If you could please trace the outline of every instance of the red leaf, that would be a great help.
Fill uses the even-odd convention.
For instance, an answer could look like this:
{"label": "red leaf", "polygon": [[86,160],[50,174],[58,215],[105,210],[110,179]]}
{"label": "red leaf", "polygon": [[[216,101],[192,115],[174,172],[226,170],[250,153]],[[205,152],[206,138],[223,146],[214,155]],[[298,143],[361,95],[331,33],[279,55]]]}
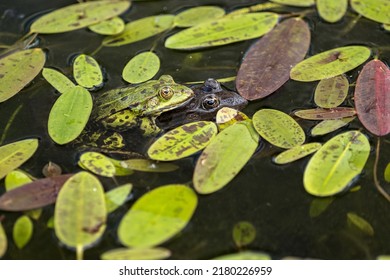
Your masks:
{"label": "red leaf", "polygon": [[390,132],[390,70],[382,61],[375,59],[366,64],[363,68],[357,80],[354,96],[356,110],[359,119],[366,129],[378,136],[384,136]]}
{"label": "red leaf", "polygon": [[282,22],[276,28],[259,40],[249,49],[244,58],[237,75],[236,82],[236,86],[239,93],[245,98],[249,100],[254,100],[263,98],[274,92],[289,80],[291,68],[304,58],[308,50],[310,43],[310,31],[308,26],[301,18],[292,18]]}

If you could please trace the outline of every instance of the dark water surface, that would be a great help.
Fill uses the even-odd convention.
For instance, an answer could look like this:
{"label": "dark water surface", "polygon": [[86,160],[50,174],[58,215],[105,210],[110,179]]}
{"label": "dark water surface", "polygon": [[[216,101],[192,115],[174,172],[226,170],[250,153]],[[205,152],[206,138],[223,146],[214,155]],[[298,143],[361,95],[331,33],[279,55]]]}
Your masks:
{"label": "dark water surface", "polygon": [[[372,172],[375,154],[373,149],[363,173],[354,185],[361,185],[361,190],[339,195],[324,213],[314,219],[309,216],[310,205],[315,198],[304,191],[302,180],[307,158],[291,164],[279,166],[272,163],[272,156],[281,151],[263,142],[262,147],[243,169],[237,177],[222,190],[208,196],[199,196],[199,205],[189,225],[177,236],[161,246],[171,249],[173,259],[205,259],[237,251],[232,240],[232,228],[238,221],[250,221],[257,228],[257,238],[247,249],[267,252],[275,259],[290,256],[306,258],[335,259],[372,259],[382,254],[390,254],[390,204],[375,190]],[[3,144],[26,138],[39,137],[40,145],[34,157],[23,165],[22,169],[37,177],[42,177],[41,170],[45,163],[53,161],[61,165],[65,172],[76,172],[78,153],[72,147],[55,145],[47,135],[47,121],[49,112],[58,95],[40,74],[27,88],[9,100],[0,104],[0,134],[2,134],[10,116],[22,103],[22,108],[16,117],[4,140]],[[156,52],[163,62],[159,74],[171,74],[177,82],[199,81],[210,77],[222,78],[236,75],[242,56],[254,40],[198,51],[176,51],[163,48],[163,41],[168,35],[158,38]],[[380,24],[362,18],[351,31],[344,35],[340,34],[356,15],[350,10],[344,19],[335,24],[324,23],[314,11],[305,18],[311,29],[312,39],[309,54],[314,54],[336,47],[358,44],[376,48],[390,45],[390,33],[384,31]],[[195,158],[178,161],[181,167],[176,173],[154,174],[138,172],[126,178],[118,178],[119,183],[131,181],[134,185],[133,198],[118,210],[108,216],[108,229],[98,245],[85,251],[85,258],[98,259],[101,253],[120,246],[116,236],[116,230],[121,218],[134,201],[148,190],[168,183],[187,183],[191,181]],[[46,228],[46,221],[53,213],[53,207],[46,207],[43,215],[38,221],[34,221],[34,237],[23,250],[18,250],[12,240],[12,227],[20,213],[0,212],[6,218],[3,222],[9,241],[9,248],[3,259],[75,259],[74,252],[60,245],[52,230]],[[47,1],[43,0],[0,0],[0,44],[10,44],[26,33],[28,26],[37,15],[76,2],[68,0]],[[61,34],[39,36],[39,46],[47,51],[46,67],[55,67],[71,77],[71,60],[76,54],[93,52],[100,44],[103,37],[84,29]],[[314,107],[313,93],[317,83],[302,83],[289,81],[274,94],[262,100],[251,102],[243,111],[250,116],[260,108],[273,108],[289,113],[297,109]],[[157,37],[132,44],[114,48],[104,48],[94,56],[106,72],[106,84],[100,92],[126,85],[120,76],[126,62],[136,54],[151,48]],[[190,1],[169,0],[134,2],[130,10],[121,16],[127,21],[158,14],[169,13],[175,14],[191,6],[211,4],[220,6],[229,11],[241,6],[257,4],[262,1]],[[347,212],[354,212],[368,221],[375,230],[374,236],[370,237],[348,227],[346,217]],[[379,166],[379,175],[383,179],[383,170],[390,159],[389,136],[383,138]],[[309,131],[315,122],[298,120],[308,135],[307,142],[318,141],[324,142],[341,131],[322,137],[310,138]],[[357,120],[342,130],[363,129],[373,147],[378,139],[370,135]],[[378,55],[387,65],[390,61],[390,50],[382,49]],[[355,82],[361,66],[347,74],[351,83]],[[102,179],[106,190],[116,186],[112,180]],[[353,86],[344,105],[353,106]],[[390,186],[382,180],[381,184],[390,192]],[[0,186],[0,194],[4,192],[3,179]],[[287,8],[283,11],[300,11],[300,9]],[[229,88],[234,88],[234,83],[228,83]]]}

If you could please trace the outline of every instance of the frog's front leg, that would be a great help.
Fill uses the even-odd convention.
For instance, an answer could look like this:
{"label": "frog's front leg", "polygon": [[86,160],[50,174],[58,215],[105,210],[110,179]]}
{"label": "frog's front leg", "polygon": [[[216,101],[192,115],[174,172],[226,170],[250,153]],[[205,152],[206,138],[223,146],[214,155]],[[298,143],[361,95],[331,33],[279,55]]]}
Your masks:
{"label": "frog's front leg", "polygon": [[154,117],[144,117],[140,119],[141,123],[140,124],[140,128],[145,136],[152,136],[156,134],[161,130],[157,125],[155,121],[157,119]]}
{"label": "frog's front leg", "polygon": [[129,109],[125,109],[111,115],[105,118],[101,121],[105,128],[110,129],[117,131],[125,131],[131,128],[138,126],[139,117],[132,111]]}

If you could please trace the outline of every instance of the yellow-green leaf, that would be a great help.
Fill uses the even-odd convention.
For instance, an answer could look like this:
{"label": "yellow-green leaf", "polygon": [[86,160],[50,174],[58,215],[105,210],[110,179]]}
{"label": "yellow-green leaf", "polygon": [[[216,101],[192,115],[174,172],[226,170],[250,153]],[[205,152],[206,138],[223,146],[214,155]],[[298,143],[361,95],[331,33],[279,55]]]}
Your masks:
{"label": "yellow-green leaf", "polygon": [[179,168],[177,165],[170,163],[158,162],[146,159],[128,159],[130,160],[125,160],[121,161],[121,164],[127,168],[129,168],[136,171],[151,172],[171,172],[176,170]]}
{"label": "yellow-green leaf", "polygon": [[259,136],[253,128],[250,121],[243,121],[228,127],[219,133],[210,143],[202,153],[196,164],[193,177],[193,181],[194,187],[198,193],[207,194],[218,191],[230,182],[239,172],[249,160],[255,151],[258,145]]}
{"label": "yellow-green leaf", "polygon": [[100,258],[103,260],[160,260],[165,259],[171,256],[171,252],[168,249],[156,247],[157,248],[136,248],[132,249],[128,248],[120,248],[111,250],[106,252],[102,254]]}
{"label": "yellow-green leaf", "polygon": [[337,108],[326,109],[322,108],[306,109],[295,111],[294,114],[299,117],[303,119],[312,120],[326,120],[350,117],[356,115],[356,112],[354,108],[346,107],[335,107]]}
{"label": "yellow-green leaf", "polygon": [[356,228],[367,235],[372,236],[374,235],[374,230],[370,223],[366,221],[366,220],[355,213],[352,212],[348,212],[347,215],[347,223],[349,227],[353,229]]}
{"label": "yellow-green leaf", "polygon": [[390,4],[388,0],[351,0],[351,5],[354,10],[358,13],[365,17],[370,19],[381,23],[390,24]]}
{"label": "yellow-green leaf", "polygon": [[207,146],[217,133],[217,127],[213,122],[205,121],[199,121],[197,122],[189,123],[178,127],[166,133],[155,141],[148,149],[148,155],[151,159],[165,161],[175,160],[189,156],[201,150]]}
{"label": "yellow-green leaf", "polygon": [[319,14],[321,18],[328,22],[333,23],[339,21],[345,14],[347,10],[348,4],[348,0],[316,0],[317,9]]}
{"label": "yellow-green leaf", "polygon": [[217,6],[199,6],[187,9],[180,13],[175,16],[174,21],[175,26],[180,27],[189,27],[220,18],[225,15],[225,10]]}
{"label": "yellow-green leaf", "polygon": [[252,223],[245,221],[241,221],[234,225],[232,235],[233,235],[233,239],[237,247],[240,248],[249,244],[252,243],[256,236],[256,230]]}
{"label": "yellow-green leaf", "polygon": [[271,260],[271,258],[268,254],[260,252],[248,251],[241,251],[241,252],[230,254],[224,255],[214,258],[214,260]]}
{"label": "yellow-green leaf", "polygon": [[13,228],[13,239],[16,245],[19,249],[22,249],[31,239],[33,232],[33,224],[29,217],[25,215],[24,215],[19,218],[16,221]]}
{"label": "yellow-green leaf", "polygon": [[334,200],[334,197],[322,197],[320,198],[315,198],[311,201],[310,205],[309,216],[312,218],[318,217],[320,215],[325,211]]}
{"label": "yellow-green leaf", "polygon": [[19,170],[14,170],[7,174],[7,175],[5,178],[5,185],[6,191],[9,191],[25,184],[30,183],[33,181],[30,175],[23,171]]}
{"label": "yellow-green leaf", "polygon": [[281,153],[274,158],[274,162],[278,164],[286,164],[295,161],[315,152],[319,149],[321,148],[322,144],[320,143],[309,143],[307,144],[299,145],[292,148]]}
{"label": "yellow-green leaf", "polygon": [[126,246],[136,248],[145,248],[158,245],[166,241],[181,231],[187,224],[191,218],[197,205],[197,197],[192,189],[184,185],[177,184],[173,184],[157,188],[147,193],[137,200],[131,208],[125,215],[121,221],[118,230],[118,236],[121,243]]}
{"label": "yellow-green leaf", "polygon": [[73,74],[76,81],[80,86],[90,89],[96,88],[101,86],[103,82],[103,76],[99,65],[96,60],[92,57],[84,54],[80,54],[82,55],[77,56],[73,64]]}
{"label": "yellow-green leaf", "polygon": [[266,140],[273,145],[283,148],[289,149],[302,144],[305,142],[305,134],[303,130],[297,122],[291,117],[283,112],[277,110],[271,109],[263,109],[256,112],[253,116],[253,124],[257,132]]}
{"label": "yellow-green leaf", "polygon": [[115,168],[115,176],[126,176],[130,175],[134,173],[135,172],[120,160],[116,160],[116,159],[109,158],[110,162],[111,161]]}
{"label": "yellow-green leaf", "polygon": [[73,82],[66,77],[65,75],[58,71],[54,69],[48,68],[43,68],[42,74],[46,81],[54,87],[59,93],[63,93],[67,91],[75,86]]}
{"label": "yellow-green leaf", "polygon": [[128,82],[133,84],[140,83],[144,82],[152,78],[156,75],[160,68],[160,59],[155,53],[151,52],[144,52],[137,55],[130,60],[126,65],[123,70],[122,75],[123,79]]}
{"label": "yellow-green leaf", "polygon": [[239,15],[226,17],[213,21],[204,23],[181,31],[170,37],[165,42],[165,47],[173,49],[195,49],[199,48],[223,45],[259,37],[269,32],[277,24],[279,16],[277,14],[268,12],[262,13],[240,14]]}
{"label": "yellow-green leaf", "polygon": [[1,222],[0,220],[0,258],[2,258],[7,250],[8,244],[7,237]]}
{"label": "yellow-green leaf", "polygon": [[334,137],[324,144],[320,150],[311,158],[304,172],[304,185],[307,192],[316,196],[330,196],[338,193],[346,189],[354,178],[360,174],[368,158],[370,151],[370,145],[365,135],[358,131],[348,131]]}
{"label": "yellow-green leaf", "polygon": [[346,125],[356,118],[354,117],[347,117],[347,118],[324,120],[312,128],[311,133],[312,136],[317,136],[324,135],[328,133],[332,132]]}
{"label": "yellow-green leaf", "polygon": [[378,255],[376,259],[379,260],[390,260],[390,255],[379,255],[379,257]]}
{"label": "yellow-green leaf", "polygon": [[390,183],[390,163],[388,163],[385,169],[384,176],[385,181],[389,183]]}
{"label": "yellow-green leaf", "polygon": [[81,250],[86,247],[90,246],[98,240],[102,235],[106,227],[106,210],[104,192],[102,185],[96,177],[87,172],[83,171],[76,174],[67,180],[58,195],[55,207],[54,222],[55,233],[59,240],[67,246]]}
{"label": "yellow-green leaf", "polygon": [[114,36],[110,36],[106,37],[103,41],[103,45],[109,47],[121,46],[142,40],[148,38],[165,31],[173,27],[174,15],[159,15],[157,16],[153,16],[142,18],[138,20],[132,21],[125,25],[125,28],[123,32],[119,34]]}
{"label": "yellow-green leaf", "polygon": [[103,21],[93,25],[90,25],[89,28],[92,31],[98,34],[105,35],[116,35],[120,33],[124,30],[125,26],[125,24],[123,20],[119,17],[113,17],[113,18]]}
{"label": "yellow-green leaf", "polygon": [[9,173],[20,166],[32,156],[35,152],[38,147],[38,139],[27,139],[8,144],[0,147],[0,179],[4,177]]}
{"label": "yellow-green leaf", "polygon": [[4,102],[16,94],[20,91],[31,81],[37,76],[42,69],[44,65],[46,59],[45,54],[42,49],[37,48],[31,49],[19,51],[13,53],[0,59],[0,102]]}
{"label": "yellow-green leaf", "polygon": [[110,213],[114,211],[124,203],[129,195],[132,189],[133,185],[129,183],[115,188],[105,193],[105,197],[106,207],[107,213]]}
{"label": "yellow-green leaf", "polygon": [[113,177],[115,174],[116,169],[110,158],[109,158],[102,154],[97,152],[85,152],[80,156],[79,163],[82,167],[98,175],[106,177]]}
{"label": "yellow-green leaf", "polygon": [[25,214],[30,217],[30,218],[34,220],[38,220],[41,216],[42,214],[42,210],[43,212],[42,208],[37,208],[39,209],[28,210],[30,211],[25,211]]}
{"label": "yellow-green leaf", "polygon": [[75,4],[53,11],[39,18],[31,25],[30,30],[31,33],[42,33],[46,34],[66,32],[86,27],[100,22],[118,15],[127,10],[130,6],[130,1],[96,1],[94,2],[90,2]]}
{"label": "yellow-green leaf", "polygon": [[64,93],[57,99],[50,112],[48,122],[48,132],[52,140],[58,144],[65,144],[70,142],[77,138],[83,130],[88,120],[92,110],[92,98],[89,92],[85,89],[79,86],[76,86]]}
{"label": "yellow-green leaf", "polygon": [[270,1],[278,4],[294,6],[301,7],[307,7],[311,6],[315,4],[315,0],[270,0]]}
{"label": "yellow-green leaf", "polygon": [[239,111],[232,108],[226,107],[219,109],[216,116],[216,121],[219,131],[221,131],[231,125],[237,122],[243,121],[249,119],[245,114]]}
{"label": "yellow-green leaf", "polygon": [[333,49],[326,51],[303,60],[292,68],[290,74],[291,79],[306,82],[320,80],[337,76],[347,72],[357,67],[366,61],[370,57],[371,53],[370,48],[359,46],[347,46]]}
{"label": "yellow-green leaf", "polygon": [[390,23],[388,24],[383,24],[383,28],[387,31],[390,31]]}
{"label": "yellow-green leaf", "polygon": [[345,75],[341,75],[330,78],[321,80],[318,84],[315,91],[314,97],[314,101],[317,106],[324,108],[333,108],[339,106],[346,98],[348,93],[349,83]]}

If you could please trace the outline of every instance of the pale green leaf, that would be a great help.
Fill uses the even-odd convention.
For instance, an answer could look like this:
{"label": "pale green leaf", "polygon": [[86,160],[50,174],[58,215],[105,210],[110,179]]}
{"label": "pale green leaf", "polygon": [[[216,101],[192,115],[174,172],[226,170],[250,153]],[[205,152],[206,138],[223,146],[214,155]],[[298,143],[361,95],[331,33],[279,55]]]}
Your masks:
{"label": "pale green leaf", "polygon": [[46,81],[50,84],[60,93],[64,93],[69,90],[75,86],[73,82],[66,77],[65,75],[58,71],[54,69],[48,68],[43,68],[42,74]]}
{"label": "pale green leaf", "polygon": [[26,161],[34,154],[38,147],[38,139],[27,139],[8,144],[0,147],[0,179],[4,177],[9,173],[20,166]]}
{"label": "pale green leaf", "polygon": [[118,230],[118,236],[120,241],[123,245],[135,248],[146,248],[158,245],[170,239],[182,230],[187,224],[191,218],[197,205],[197,197],[192,189],[184,185],[173,184],[157,188],[147,193],[137,200],[121,221]]}
{"label": "pale green leaf", "polygon": [[171,252],[168,249],[156,247],[157,248],[136,248],[132,249],[128,248],[120,248],[111,250],[106,252],[101,255],[101,259],[106,260],[160,260],[165,259],[171,256]]}
{"label": "pale green leaf", "polygon": [[111,161],[111,159],[100,153],[96,152],[85,152],[80,156],[79,163],[82,167],[98,175],[106,177],[112,177],[116,174],[115,173],[116,170],[114,165]]}
{"label": "pale green leaf", "polygon": [[338,193],[346,189],[354,178],[360,174],[368,158],[370,151],[370,145],[367,138],[360,131],[348,131],[334,137],[324,144],[320,150],[316,152],[309,162],[304,173],[304,186],[307,192],[316,196],[330,196]]}
{"label": "pale green leaf", "polygon": [[274,162],[278,164],[287,164],[307,156],[315,152],[319,149],[321,148],[322,144],[320,143],[309,143],[307,144],[299,145],[292,148],[281,153],[274,158]]}
{"label": "pale green leaf", "polygon": [[321,80],[318,84],[315,91],[314,97],[314,101],[317,106],[324,108],[333,108],[338,106],[342,104],[347,96],[349,87],[349,83],[345,75],[336,76],[331,78]]}
{"label": "pale green leaf", "polygon": [[346,125],[356,118],[354,117],[347,117],[347,118],[324,120],[312,128],[311,133],[312,136],[317,136],[324,135],[328,133],[332,132]]}
{"label": "pale green leaf", "polygon": [[187,9],[180,13],[175,16],[174,21],[175,26],[180,27],[189,27],[220,18],[225,15],[225,10],[217,6],[199,6]]}
{"label": "pale green leaf", "polygon": [[369,236],[373,236],[374,234],[374,230],[370,223],[366,221],[366,220],[355,213],[351,212],[348,212],[347,215],[347,223],[350,228],[355,229],[355,228],[367,235]]}
{"label": "pale green leaf", "polygon": [[85,89],[79,86],[75,86],[74,88],[64,93],[57,99],[50,112],[48,122],[48,132],[52,140],[58,144],[65,144],[70,142],[77,138],[83,130],[88,120],[92,110],[92,98],[89,92]]}
{"label": "pale green leaf", "polygon": [[7,250],[8,244],[7,237],[4,229],[0,220],[0,258],[2,258]]}
{"label": "pale green leaf", "polygon": [[13,239],[16,245],[19,249],[22,249],[31,239],[33,232],[33,224],[29,217],[25,215],[24,215],[19,218],[16,221],[13,228]]}
{"label": "pale green leaf", "polygon": [[124,163],[120,160],[112,159],[114,158],[109,158],[109,159],[114,166],[115,168],[115,176],[127,176],[132,174],[135,172],[130,168],[128,167],[126,163]]}
{"label": "pale green leaf", "polygon": [[30,183],[33,181],[31,175],[30,175],[23,171],[19,170],[14,170],[7,174],[7,175],[5,178],[5,185],[6,191],[9,191],[16,188],[28,183]]}
{"label": "pale green leaf", "polygon": [[388,0],[351,0],[351,5],[354,10],[358,13],[365,17],[370,19],[381,23],[390,24],[390,4]]}
{"label": "pale green leaf", "polygon": [[114,211],[124,203],[129,195],[132,189],[133,185],[129,183],[115,188],[105,193],[105,197],[106,207],[107,213],[110,213]]}
{"label": "pale green leaf", "polygon": [[245,221],[241,221],[234,225],[232,234],[233,238],[233,240],[238,248],[248,245],[253,242],[256,236],[256,230],[252,223]]}
{"label": "pale green leaf", "polygon": [[99,65],[96,60],[92,57],[84,54],[80,54],[82,55],[77,56],[73,63],[73,74],[76,81],[80,86],[90,89],[97,88],[101,86],[103,82],[103,76]]}
{"label": "pale green leaf", "polygon": [[4,102],[16,94],[20,91],[31,81],[39,74],[43,67],[46,59],[45,54],[42,49],[36,48],[35,49],[31,49],[19,51],[13,53],[0,59],[0,102]]}
{"label": "pale green leaf", "polygon": [[121,161],[121,164],[127,168],[129,168],[136,171],[151,172],[171,172],[177,170],[179,167],[176,165],[171,163],[157,162],[152,160],[144,159],[128,159],[130,160],[125,160]]}
{"label": "pale green leaf", "polygon": [[152,78],[156,75],[160,68],[160,59],[155,53],[151,52],[143,52],[133,57],[126,65],[123,70],[122,75],[123,79],[128,82],[134,84],[141,83],[146,81]]}
{"label": "pale green leaf", "polygon": [[125,24],[123,20],[119,17],[113,17],[113,18],[103,21],[93,25],[90,25],[89,28],[92,31],[98,34],[105,35],[116,35],[120,33],[124,30],[125,26]]}
{"label": "pale green leaf", "polygon": [[214,258],[214,260],[271,260],[271,258],[268,254],[260,252],[248,251],[241,251],[241,252],[230,254],[224,255]]}
{"label": "pale green leaf", "polygon": [[309,7],[315,4],[315,0],[270,0],[270,1],[278,4],[294,6],[301,7]]}
{"label": "pale green leaf", "polygon": [[345,14],[347,10],[348,4],[348,0],[316,0],[317,9],[319,14],[321,18],[328,22],[333,23],[339,21]]}

